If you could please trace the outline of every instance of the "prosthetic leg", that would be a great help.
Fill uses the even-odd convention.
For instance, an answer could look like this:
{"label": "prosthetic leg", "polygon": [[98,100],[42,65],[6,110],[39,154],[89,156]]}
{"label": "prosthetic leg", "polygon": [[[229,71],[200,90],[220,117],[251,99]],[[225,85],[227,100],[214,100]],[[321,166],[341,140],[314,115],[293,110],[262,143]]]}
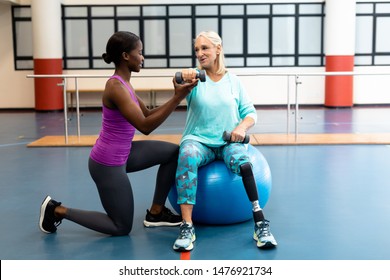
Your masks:
{"label": "prosthetic leg", "polygon": [[257,187],[254,176],[252,171],[252,167],[250,163],[245,163],[240,166],[240,169],[243,182],[247,195],[252,204],[252,208],[254,220],[255,223],[262,221],[265,219],[261,207],[260,207],[258,194]]}

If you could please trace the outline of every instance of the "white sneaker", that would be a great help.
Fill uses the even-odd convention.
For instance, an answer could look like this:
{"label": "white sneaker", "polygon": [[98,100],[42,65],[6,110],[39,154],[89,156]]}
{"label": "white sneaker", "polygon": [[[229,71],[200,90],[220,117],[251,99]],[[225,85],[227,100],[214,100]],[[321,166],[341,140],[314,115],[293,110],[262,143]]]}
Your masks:
{"label": "white sneaker", "polygon": [[193,243],[196,239],[195,233],[195,229],[193,225],[189,224],[184,221],[180,226],[180,233],[173,246],[174,251],[189,251],[193,249]]}
{"label": "white sneaker", "polygon": [[277,246],[277,243],[275,239],[270,231],[269,221],[267,220],[262,220],[264,221],[257,222],[254,229],[255,231],[253,237],[257,242],[257,247],[261,248],[262,249],[268,249]]}

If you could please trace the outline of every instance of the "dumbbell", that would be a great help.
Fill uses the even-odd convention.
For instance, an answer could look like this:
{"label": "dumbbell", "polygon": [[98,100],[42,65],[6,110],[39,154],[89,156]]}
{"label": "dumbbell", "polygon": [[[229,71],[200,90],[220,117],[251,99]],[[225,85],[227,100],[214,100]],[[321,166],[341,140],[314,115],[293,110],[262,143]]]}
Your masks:
{"label": "dumbbell", "polygon": [[[231,133],[226,131],[224,131],[223,136],[223,140],[229,142],[231,142]],[[240,143],[246,144],[249,143],[250,137],[249,135],[245,135],[245,136],[244,140]]]}
{"label": "dumbbell", "polygon": [[[196,78],[199,78],[201,82],[205,82],[206,78],[206,74],[205,70],[197,70]],[[176,72],[175,77],[176,82],[180,84],[183,82],[182,73],[183,72]]]}

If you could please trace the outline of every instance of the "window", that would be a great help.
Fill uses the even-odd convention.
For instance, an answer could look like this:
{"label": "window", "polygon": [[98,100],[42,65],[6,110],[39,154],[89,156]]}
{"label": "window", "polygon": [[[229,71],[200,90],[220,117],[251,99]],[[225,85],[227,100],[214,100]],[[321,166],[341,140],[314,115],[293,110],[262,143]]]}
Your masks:
{"label": "window", "polygon": [[31,12],[31,8],[28,6],[23,6],[15,7],[15,5],[12,9],[13,23],[13,33],[14,49],[15,65],[15,69],[33,69],[33,46],[32,35]]}
{"label": "window", "polygon": [[390,65],[390,39],[388,35],[388,30],[390,26],[390,3],[370,3],[357,3],[356,10],[356,24],[355,65],[361,66],[368,65]]}
{"label": "window", "polygon": [[[176,68],[195,67],[197,63],[193,49],[193,39],[201,30],[213,30],[219,33],[222,38],[228,67],[324,66],[323,35],[324,3],[282,3],[276,4],[271,2],[258,4],[183,4],[129,5],[102,5],[96,6],[62,5],[63,52],[64,69],[104,69],[114,67],[105,63],[101,58],[107,40],[112,33],[119,30],[128,30],[140,36],[144,44],[145,68]],[[31,34],[31,22],[30,7],[13,7],[13,15],[15,43],[15,69],[32,69],[32,50],[27,48],[33,44],[25,41],[32,40],[25,34]],[[377,43],[386,48],[387,43],[383,41]]]}

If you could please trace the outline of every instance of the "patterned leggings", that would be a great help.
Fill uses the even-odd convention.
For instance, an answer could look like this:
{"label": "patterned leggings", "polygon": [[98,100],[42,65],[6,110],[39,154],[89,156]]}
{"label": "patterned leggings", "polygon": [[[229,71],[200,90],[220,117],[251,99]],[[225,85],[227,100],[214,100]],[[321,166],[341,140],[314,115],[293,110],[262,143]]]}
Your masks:
{"label": "patterned leggings", "polygon": [[247,148],[244,144],[238,143],[232,143],[219,147],[210,147],[193,140],[185,140],[180,147],[178,162],[178,167],[176,173],[176,183],[178,195],[178,204],[196,204],[196,198],[198,175],[198,168],[219,159],[223,160],[228,168],[234,173],[240,175],[240,166],[245,163],[250,163],[250,159],[247,152]]}

